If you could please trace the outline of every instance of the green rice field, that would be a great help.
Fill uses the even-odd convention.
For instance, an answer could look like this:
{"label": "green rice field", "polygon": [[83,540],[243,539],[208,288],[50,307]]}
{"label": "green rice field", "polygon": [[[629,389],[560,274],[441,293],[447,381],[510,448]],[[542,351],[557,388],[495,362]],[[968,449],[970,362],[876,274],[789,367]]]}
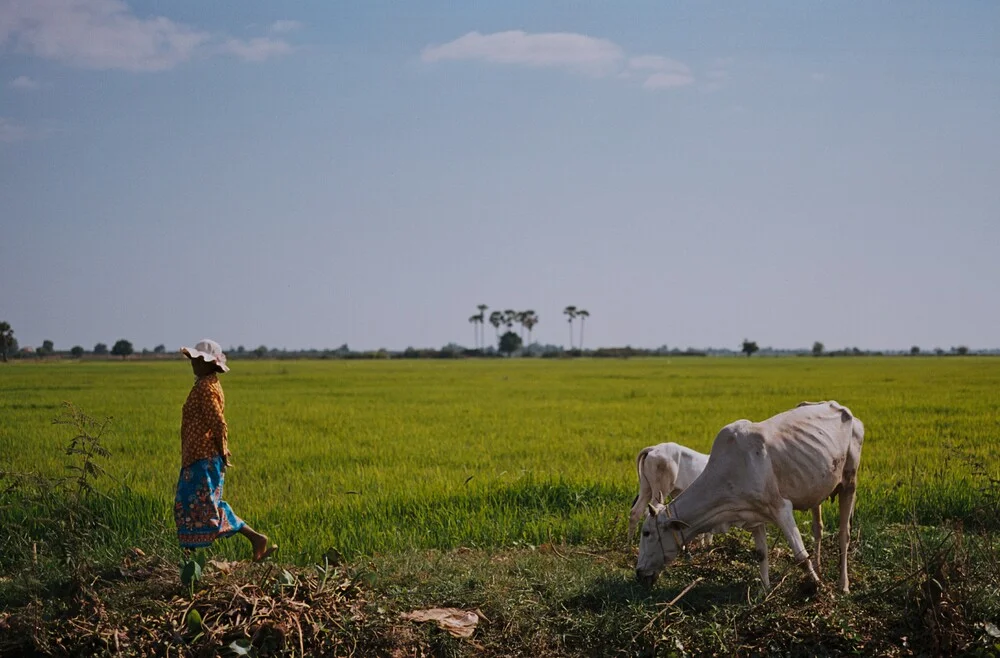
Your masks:
{"label": "green rice field", "polygon": [[[283,558],[306,564],[333,547],[346,556],[401,552],[411,548],[510,547],[554,541],[572,544],[608,545],[625,543],[626,515],[637,489],[634,458],[643,446],[672,440],[707,453],[718,428],[738,418],[763,419],[805,400],[837,399],[866,423],[857,506],[857,524],[960,519],[969,527],[997,518],[982,515],[984,477],[1000,478],[1000,359],[985,357],[859,358],[669,358],[622,360],[298,361],[235,361],[223,380],[234,468],[226,473],[226,498],[238,513],[281,544]],[[0,470],[60,475],[70,461],[63,451],[71,429],[52,423],[66,400],[95,418],[113,417],[104,443],[113,454],[105,463],[111,477],[100,481],[112,530],[126,536],[173,539],[172,503],[179,462],[180,411],[193,380],[185,361],[65,362],[5,364],[0,371]],[[245,557],[247,542],[222,542],[217,551]]]}

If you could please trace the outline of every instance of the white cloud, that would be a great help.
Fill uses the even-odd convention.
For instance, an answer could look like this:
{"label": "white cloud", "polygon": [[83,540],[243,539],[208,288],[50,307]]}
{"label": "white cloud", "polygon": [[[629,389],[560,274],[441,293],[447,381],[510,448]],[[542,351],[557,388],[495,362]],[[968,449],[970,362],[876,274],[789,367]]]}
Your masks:
{"label": "white cloud", "polygon": [[222,51],[236,56],[248,61],[262,61],[271,57],[289,53],[293,49],[287,42],[263,37],[259,37],[247,40],[229,39],[220,47]]}
{"label": "white cloud", "polygon": [[620,46],[609,40],[576,33],[541,33],[531,34],[518,30],[486,34],[470,32],[449,43],[428,46],[421,52],[421,60],[429,63],[448,60],[475,60],[540,68],[561,68],[572,72],[599,77],[614,75],[624,79],[643,79],[642,86],[647,89],[661,89],[685,86],[694,83],[694,76],[690,68],[682,62],[658,55],[628,56]]}
{"label": "white cloud", "polygon": [[816,82],[821,82],[825,81],[826,77],[825,73],[817,72],[813,72],[810,76],[811,79]]}
{"label": "white cloud", "polygon": [[573,33],[543,33],[531,34],[517,30],[484,35],[477,32],[471,32],[446,44],[428,46],[421,52],[422,61],[435,62],[445,60],[480,60],[488,62],[538,67],[564,68],[574,72],[597,76],[610,75],[618,70],[624,57],[622,49],[612,41]]}
{"label": "white cloud", "polygon": [[294,31],[302,28],[304,26],[301,22],[293,20],[276,20],[270,27],[270,31],[278,33],[285,33]]}
{"label": "white cloud", "polygon": [[[170,69],[208,51],[210,44],[223,40],[223,51],[231,51],[223,37],[159,16],[137,17],[122,0],[9,0],[0,4],[0,47],[82,68],[99,70],[156,71]],[[273,45],[249,44],[243,52],[278,54],[280,48]],[[261,59],[256,56],[244,59]]]}
{"label": "white cloud", "polygon": [[41,88],[41,83],[28,76],[22,75],[8,82],[11,88],[25,90],[36,90]]}

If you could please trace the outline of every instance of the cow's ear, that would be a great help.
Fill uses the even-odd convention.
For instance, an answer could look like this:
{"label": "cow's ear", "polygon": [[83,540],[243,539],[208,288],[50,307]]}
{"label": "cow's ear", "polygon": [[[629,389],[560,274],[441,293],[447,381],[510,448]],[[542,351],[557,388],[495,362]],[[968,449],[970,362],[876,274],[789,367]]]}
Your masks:
{"label": "cow's ear", "polygon": [[673,518],[666,521],[665,525],[667,528],[678,529],[685,529],[689,527],[689,524],[680,519]]}
{"label": "cow's ear", "polygon": [[647,506],[647,511],[650,516],[656,516],[658,512],[657,508],[655,507],[653,503],[648,503]]}

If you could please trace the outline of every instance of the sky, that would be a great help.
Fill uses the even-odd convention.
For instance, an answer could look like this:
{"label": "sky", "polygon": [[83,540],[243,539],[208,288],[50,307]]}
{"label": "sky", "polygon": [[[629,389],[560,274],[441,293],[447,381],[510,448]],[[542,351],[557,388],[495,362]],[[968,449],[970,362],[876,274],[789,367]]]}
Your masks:
{"label": "sky", "polygon": [[1000,4],[990,1],[881,3],[849,2],[666,3],[657,1],[359,2],[0,0],[0,320],[10,322],[22,347],[52,340],[58,350],[128,339],[138,348],[179,348],[209,336],[227,347],[398,349],[472,343],[475,305],[537,312],[535,340],[568,345],[567,304],[589,310],[584,346],[738,347],[745,337],[763,346],[892,349],[1000,346]]}

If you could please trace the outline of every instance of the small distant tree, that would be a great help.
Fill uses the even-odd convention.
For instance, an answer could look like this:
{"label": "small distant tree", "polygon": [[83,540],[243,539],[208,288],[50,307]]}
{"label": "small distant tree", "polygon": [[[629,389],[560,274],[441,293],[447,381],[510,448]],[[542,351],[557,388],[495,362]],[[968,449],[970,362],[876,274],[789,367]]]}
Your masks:
{"label": "small distant tree", "polygon": [[969,347],[963,345],[955,348],[955,352],[959,355],[967,355],[969,351]]}
{"label": "small distant tree", "polygon": [[246,350],[245,349],[244,345],[239,345],[236,350],[237,354],[244,354]]}
{"label": "small distant tree", "polygon": [[106,355],[108,352],[108,348],[106,344],[102,343],[96,343],[92,352],[96,355]]}
{"label": "small distant tree", "polygon": [[914,356],[919,355],[921,351],[920,347],[916,345],[912,345],[910,349],[910,354]]}
{"label": "small distant tree", "polygon": [[748,358],[754,353],[759,352],[759,347],[755,341],[751,341],[744,339],[742,346],[741,351],[746,354]]}
{"label": "small distant tree", "polygon": [[120,356],[124,359],[126,358],[134,352],[133,346],[131,342],[125,339],[119,339],[112,348],[111,353],[116,356]]}
{"label": "small distant tree", "polygon": [[155,346],[153,352],[157,354],[161,354],[165,353],[165,345],[161,344]]}
{"label": "small distant tree", "polygon": [[260,345],[254,350],[254,354],[255,354],[257,358],[262,358],[268,352],[268,348],[264,345]]}
{"label": "small distant tree", "polygon": [[81,346],[77,345],[72,347],[70,351],[71,355],[75,358],[79,358],[83,356],[85,349]]}
{"label": "small distant tree", "polygon": [[522,341],[519,335],[512,331],[508,331],[500,337],[499,346],[499,350],[500,352],[509,356],[516,351],[522,346]]}
{"label": "small distant tree", "polygon": [[42,346],[35,351],[38,356],[46,356],[50,355],[54,353],[54,345],[53,341],[49,340],[44,340]]}
{"label": "small distant tree", "polygon": [[934,353],[939,356],[944,354],[944,350],[942,348],[938,347],[934,349]]}
{"label": "small distant tree", "polygon": [[0,321],[0,358],[3,362],[7,362],[7,354],[14,349],[16,342],[13,331],[10,324],[5,321]]}
{"label": "small distant tree", "polygon": [[812,347],[812,352],[813,356],[822,356],[824,351],[824,347],[823,342],[815,341]]}

